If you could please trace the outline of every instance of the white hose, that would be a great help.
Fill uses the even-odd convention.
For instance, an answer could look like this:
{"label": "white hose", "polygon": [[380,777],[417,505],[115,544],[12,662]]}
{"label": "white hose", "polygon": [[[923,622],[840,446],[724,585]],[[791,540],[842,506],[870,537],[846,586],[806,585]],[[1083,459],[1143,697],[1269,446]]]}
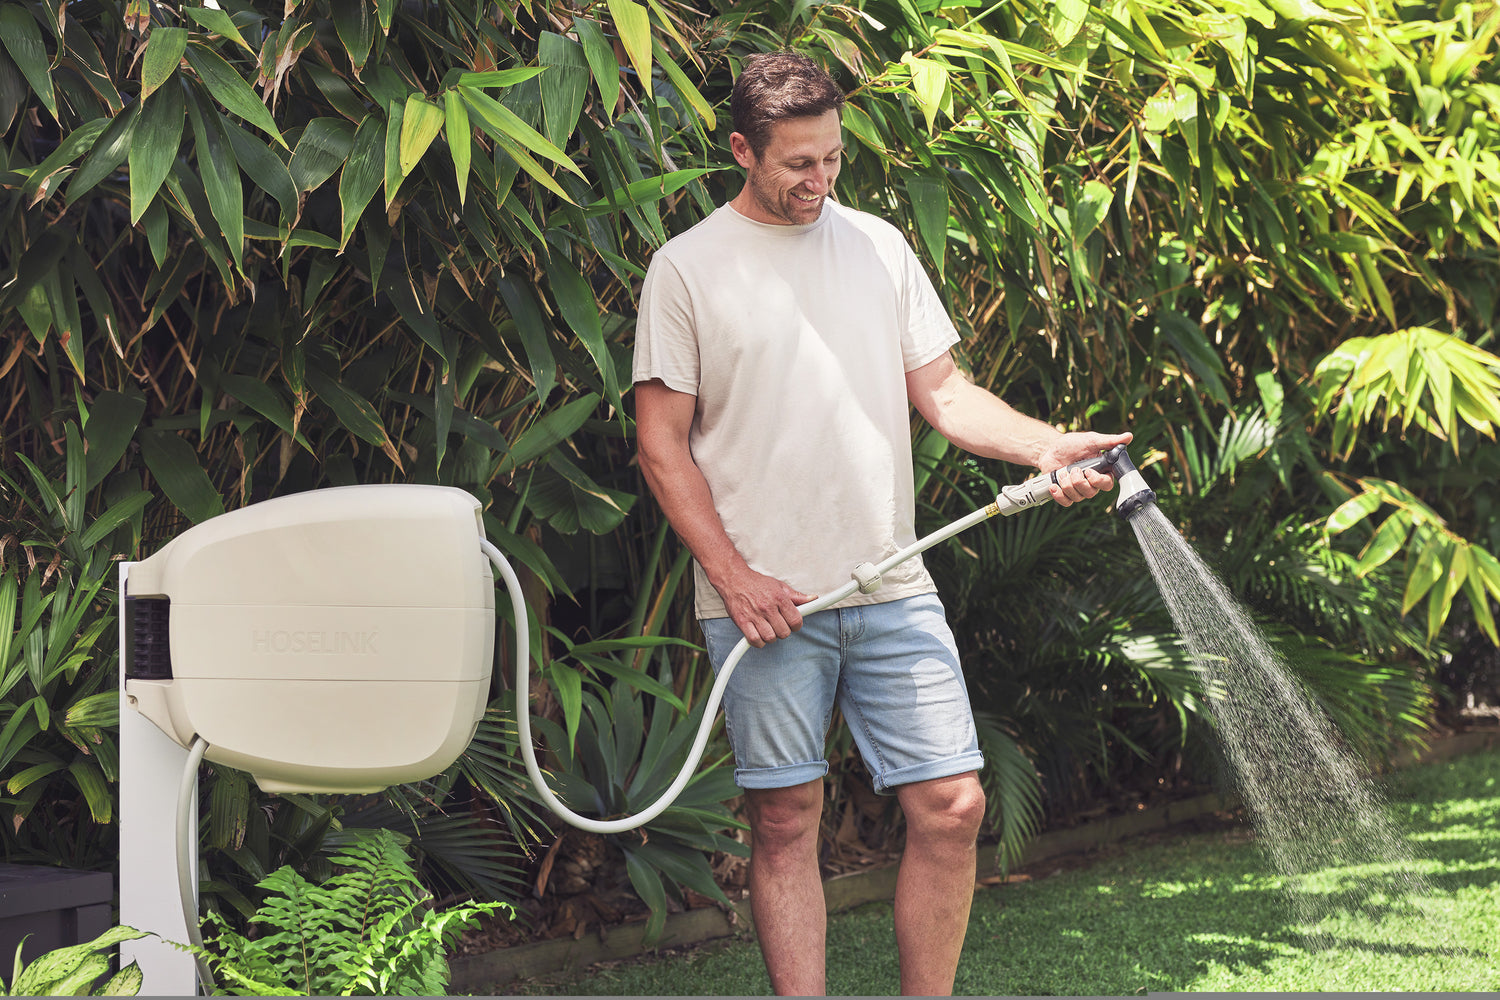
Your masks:
{"label": "white hose", "polygon": [[178,886],[183,918],[190,944],[195,948],[194,960],[198,973],[200,992],[208,995],[212,993],[215,985],[211,970],[202,953],[204,947],[197,910],[196,831],[193,825],[199,766],[209,745],[201,736],[195,735],[180,782],[177,806],[176,851]]}
{"label": "white hose", "polygon": [[[623,832],[644,825],[668,808],[691,780],[705,751],[728,681],[751,644],[742,637],[719,670],[692,747],[677,778],[657,801],[636,815],[613,820],[599,820],[582,816],[568,808],[549,788],[535,758],[529,714],[529,626],[520,582],[499,548],[481,537],[480,546],[503,579],[512,602],[516,640],[516,710],[521,751],[528,776],[548,807],[567,823],[583,830],[603,834]],[[993,503],[934,532],[876,565],[876,574],[885,573],[936,544],[1000,512]],[[828,608],[852,595],[860,585],[852,580],[833,592],[796,607],[804,617]]]}

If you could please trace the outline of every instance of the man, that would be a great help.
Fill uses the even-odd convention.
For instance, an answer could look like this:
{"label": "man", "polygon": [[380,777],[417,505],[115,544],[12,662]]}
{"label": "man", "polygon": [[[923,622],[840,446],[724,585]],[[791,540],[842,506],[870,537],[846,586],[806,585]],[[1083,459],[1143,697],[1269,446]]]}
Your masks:
{"label": "man", "polygon": [[[716,670],[743,634],[753,646],[734,674],[725,697],[726,722],[751,827],[750,891],[753,916],[773,988],[782,995],[823,994],[826,913],[817,858],[826,732],[835,702],[848,722],[878,791],[895,793],[907,819],[907,836],[894,903],[903,993],[951,993],[971,903],[984,798],[976,773],[982,761],[954,644],[929,575],[918,557],[887,574],[881,588],[804,619],[797,607],[846,582],[855,564],[877,563],[915,540],[909,402],[949,440],[976,454],[1051,470],[1129,441],[1129,434],[1063,433],[1017,412],[961,375],[949,352],[958,335],[901,232],[878,218],[842,207],[829,198],[843,155],[840,88],[814,63],[793,53],[774,53],[748,61],[733,90],[731,152],[747,174],[739,195],[656,253],[643,287],[634,366],[639,458],[649,487],[695,560],[696,608]],[[1061,475],[1052,498],[1065,506],[1112,486],[1110,477],[1093,471]]]}

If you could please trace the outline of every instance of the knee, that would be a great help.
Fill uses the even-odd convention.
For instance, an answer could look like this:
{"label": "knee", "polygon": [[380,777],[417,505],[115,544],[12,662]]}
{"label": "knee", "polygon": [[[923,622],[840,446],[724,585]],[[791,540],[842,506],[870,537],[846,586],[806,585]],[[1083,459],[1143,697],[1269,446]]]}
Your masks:
{"label": "knee", "polygon": [[814,782],[809,785],[785,789],[756,790],[747,794],[753,848],[762,851],[779,851],[798,847],[817,835],[822,813],[822,782]]}
{"label": "knee", "polygon": [[949,780],[925,783],[925,787],[909,795],[902,796],[902,804],[911,834],[954,842],[972,843],[976,840],[985,815],[986,797],[976,775],[968,774]]}

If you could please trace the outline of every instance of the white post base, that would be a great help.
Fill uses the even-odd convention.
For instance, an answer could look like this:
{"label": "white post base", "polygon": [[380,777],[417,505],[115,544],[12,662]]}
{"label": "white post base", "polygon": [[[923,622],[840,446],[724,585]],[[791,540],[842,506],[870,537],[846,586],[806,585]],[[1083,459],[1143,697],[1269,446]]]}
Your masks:
{"label": "white post base", "polygon": [[[170,944],[189,941],[178,890],[176,855],[176,815],[178,790],[189,753],[131,708],[125,694],[126,650],[124,601],[131,562],[119,565],[120,684],[119,755],[120,923],[156,935],[120,943],[120,964],[136,961],[144,974],[141,996],[197,996],[199,983],[193,955]],[[191,845],[196,873],[197,840],[194,835]],[[194,807],[190,830],[197,831],[197,816]]]}

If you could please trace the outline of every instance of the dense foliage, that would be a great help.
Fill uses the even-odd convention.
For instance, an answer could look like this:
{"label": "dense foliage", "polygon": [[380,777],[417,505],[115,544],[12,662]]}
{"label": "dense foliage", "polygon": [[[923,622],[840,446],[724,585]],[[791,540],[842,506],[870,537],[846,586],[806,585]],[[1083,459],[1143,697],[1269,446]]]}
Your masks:
{"label": "dense foliage", "polygon": [[[63,829],[71,863],[108,864],[112,746],[111,558],[149,553],[186,525],[273,495],[352,482],[418,481],[461,486],[485,502],[487,533],[525,570],[537,624],[534,712],[557,720],[558,762],[598,760],[609,711],[636,689],[694,705],[705,673],[690,649],[629,644],[636,635],[692,638],[682,557],[631,466],[628,363],[634,300],[650,252],[735,191],[723,120],[734,69],[751,52],[793,46],[823,61],[849,89],[847,163],[836,194],[904,226],[948,299],[974,377],[1054,425],[1134,429],[1134,453],[1170,515],[1261,615],[1352,742],[1377,756],[1431,715],[1439,656],[1476,635],[1494,644],[1500,534],[1492,486],[1500,477],[1500,362],[1496,358],[1497,15],[1494,7],[1422,0],[1307,0],[775,3],[319,0],[181,5],[0,1],[0,246],[4,467],[0,471],[0,697],[11,711],[0,736],[5,855],[37,855]],[[993,819],[1008,855],[1045,819],[1105,793],[1144,792],[1212,773],[1198,677],[1147,584],[1126,530],[1094,509],[1032,513],[957,539],[931,557],[966,652],[984,728]],[[513,709],[502,682],[476,747],[433,785],[362,802],[264,801],[240,775],[216,774],[208,793],[208,889],[216,905],[254,911],[254,883],[286,860],[318,868],[345,825],[402,823],[432,878],[458,890],[515,898],[523,853],[551,836],[515,767]],[[724,807],[671,810],[646,832],[615,839],[639,889],[662,913],[664,885],[695,884],[732,818]],[[922,519],[943,524],[1024,471],[975,463],[918,429]],[[1462,661],[1444,666],[1459,686],[1475,680]]]}
{"label": "dense foliage", "polygon": [[201,954],[226,995],[305,995],[446,996],[449,976],[446,954],[463,929],[480,914],[503,905],[496,903],[461,906],[439,913],[430,908],[431,896],[417,879],[403,846],[388,829],[361,837],[330,859],[340,870],[322,883],[311,882],[287,865],[275,870],[261,882],[268,895],[251,919],[253,938],[223,926]]}

